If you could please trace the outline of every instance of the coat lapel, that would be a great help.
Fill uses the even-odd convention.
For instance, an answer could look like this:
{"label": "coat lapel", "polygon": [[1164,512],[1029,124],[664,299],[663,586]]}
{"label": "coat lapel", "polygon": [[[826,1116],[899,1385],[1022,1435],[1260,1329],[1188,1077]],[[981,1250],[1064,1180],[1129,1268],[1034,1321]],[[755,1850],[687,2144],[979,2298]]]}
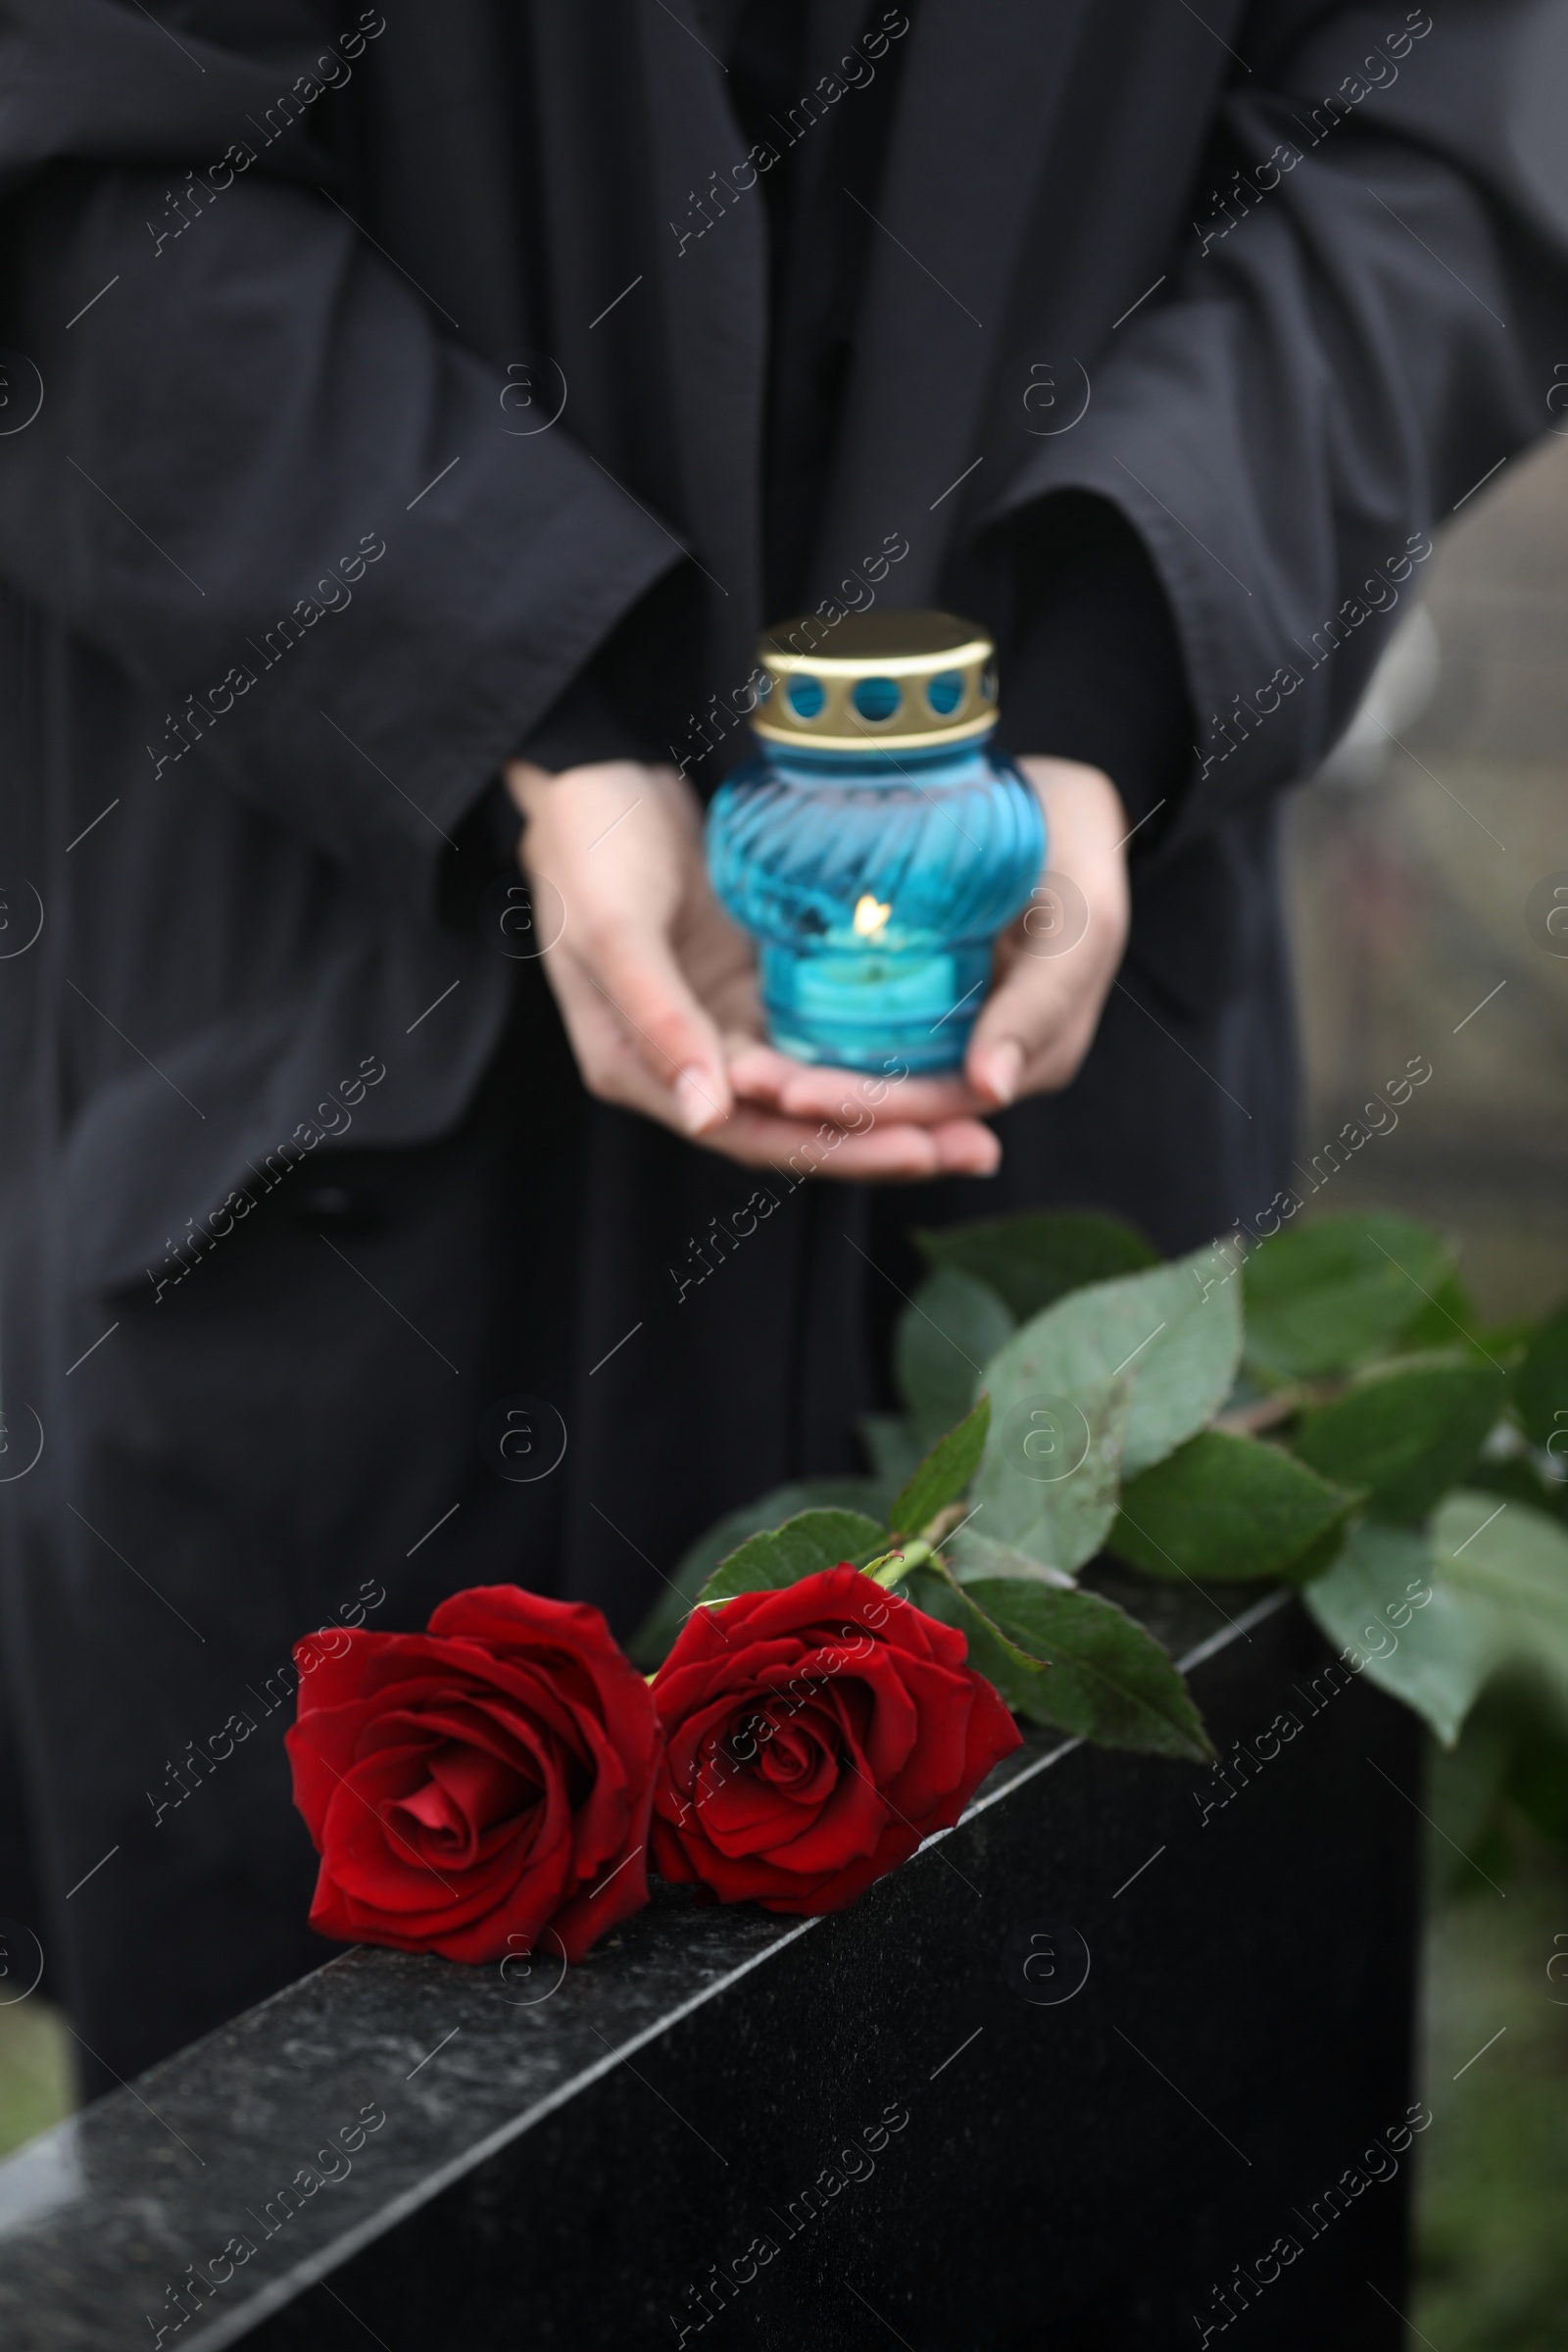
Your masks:
{"label": "coat lapel", "polygon": [[980,453],[982,405],[1005,355],[1007,303],[1040,163],[1049,146],[1088,0],[920,0],[883,183],[867,233],[864,318],[845,408],[824,534],[812,571],[817,595],[828,593],[839,575],[893,530],[909,540],[910,554],[894,576],[901,606],[933,600],[948,548],[963,515],[991,495],[980,470],[953,488]]}

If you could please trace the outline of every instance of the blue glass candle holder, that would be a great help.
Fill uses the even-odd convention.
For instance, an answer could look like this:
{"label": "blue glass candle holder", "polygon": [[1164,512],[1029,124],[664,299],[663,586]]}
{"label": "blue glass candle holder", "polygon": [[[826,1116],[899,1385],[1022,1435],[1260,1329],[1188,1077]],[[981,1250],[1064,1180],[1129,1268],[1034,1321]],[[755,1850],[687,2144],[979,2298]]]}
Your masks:
{"label": "blue glass candle holder", "polygon": [[796,1059],[864,1071],[939,1072],[958,1067],[987,990],[995,937],[1026,908],[1045,862],[1046,833],[1039,800],[1011,762],[989,742],[998,714],[993,646],[982,631],[946,613],[853,614],[831,628],[812,616],[769,630],[757,649],[766,692],[751,721],[760,753],[721,787],[708,814],[708,858],[716,895],[758,944],[761,996],[773,1044]]}

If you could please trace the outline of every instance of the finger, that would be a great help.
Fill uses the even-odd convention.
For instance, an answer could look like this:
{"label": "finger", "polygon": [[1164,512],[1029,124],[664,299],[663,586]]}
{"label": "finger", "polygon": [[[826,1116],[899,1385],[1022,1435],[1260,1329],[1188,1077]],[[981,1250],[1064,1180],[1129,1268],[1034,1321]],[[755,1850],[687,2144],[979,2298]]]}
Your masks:
{"label": "finger", "polygon": [[852,1126],[859,1124],[866,1112],[885,1112],[903,1122],[927,1126],[973,1115],[993,1105],[979,1098],[960,1073],[930,1078],[873,1074],[833,1067],[803,1064],[767,1046],[750,1045],[729,1055],[730,1082],[738,1097],[766,1103],[794,1117],[832,1120]]}
{"label": "finger", "polygon": [[902,1080],[877,1079],[851,1072],[808,1068],[790,1077],[780,1093],[779,1107],[794,1116],[839,1118],[851,1124],[862,1105],[874,1108],[885,1105],[887,1114],[903,1122],[932,1126],[992,1107],[978,1098],[961,1073],[928,1077],[909,1076]]}
{"label": "finger", "polygon": [[594,931],[575,945],[573,962],[587,984],[598,991],[634,1041],[648,1073],[674,1102],[674,1123],[695,1137],[724,1119],[734,1105],[718,1031],[689,986],[667,942],[658,933],[614,921]]}
{"label": "finger", "polygon": [[655,1076],[638,1042],[596,982],[564,955],[546,958],[546,969],[583,1083],[594,1097],[642,1113],[682,1134],[689,1133],[673,1091]]}
{"label": "finger", "polygon": [[1086,986],[1087,974],[1067,973],[1060,963],[1037,961],[1025,956],[1017,958],[1000,979],[975,1025],[966,1055],[964,1071],[977,1097],[990,1107],[1010,1103],[1023,1089],[1065,1084],[1074,1071],[1092,1032],[1083,1019],[1086,1003],[1099,1004],[1099,993]]}
{"label": "finger", "polygon": [[[1000,1144],[991,1130],[974,1119],[959,1119],[932,1129],[867,1113],[860,1129],[793,1118],[740,1102],[730,1116],[697,1138],[707,1147],[747,1166],[792,1165],[801,1176],[817,1175],[847,1181],[912,1182],[947,1174],[991,1175],[1000,1161]],[[628,1030],[591,978],[563,957],[551,957],[548,967],[578,1065],[592,1093],[686,1133],[670,1092],[654,1077]]]}
{"label": "finger", "polygon": [[753,1034],[726,1040],[728,1076],[734,1093],[742,1099],[777,1106],[785,1085],[804,1067]]}
{"label": "finger", "polygon": [[797,1175],[829,1175],[847,1179],[875,1180],[928,1176],[938,1172],[937,1156],[929,1135],[921,1129],[886,1127],[856,1135],[826,1122],[800,1121],[742,1104],[730,1120],[702,1139],[707,1148],[792,1168]]}
{"label": "finger", "polygon": [[987,1177],[995,1174],[1000,1166],[1004,1149],[994,1130],[979,1119],[966,1117],[948,1121],[929,1130],[937,1150],[941,1174]]}
{"label": "finger", "polygon": [[1000,1162],[1000,1145],[991,1130],[976,1121],[956,1121],[937,1130],[890,1123],[858,1135],[824,1123],[799,1122],[742,1102],[728,1121],[699,1139],[706,1148],[749,1165],[789,1166],[797,1175],[853,1181],[918,1181],[946,1174],[991,1175]]}

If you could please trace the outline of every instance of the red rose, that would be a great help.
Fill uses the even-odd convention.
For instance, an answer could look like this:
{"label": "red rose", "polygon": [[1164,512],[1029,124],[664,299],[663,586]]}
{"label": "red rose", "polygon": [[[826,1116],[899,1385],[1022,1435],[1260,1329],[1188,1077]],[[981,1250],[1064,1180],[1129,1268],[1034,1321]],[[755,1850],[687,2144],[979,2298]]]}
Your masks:
{"label": "red rose", "polygon": [[531,1946],[550,1928],[571,1962],[579,1961],[599,1936],[647,1902],[647,1835],[659,1731],[648,1685],[617,1649],[599,1610],[502,1586],[466,1590],[439,1604],[424,1635],[347,1630],[341,1654],[314,1660],[298,1690],[298,1719],[287,1735],[296,1801],[322,1859],[310,1923],[326,1936],[483,1963]]}
{"label": "red rose", "polygon": [[995,1688],[966,1665],[965,1639],[844,1563],[782,1590],[749,1593],[692,1612],[652,1688],[666,1740],[658,1778],[652,1835],[656,1869],[668,1880],[701,1882],[722,1900],[754,1899],[776,1912],[820,1913],[844,1907],[940,1828],[953,1825],[990,1767],[1020,1744],[1020,1735]]}

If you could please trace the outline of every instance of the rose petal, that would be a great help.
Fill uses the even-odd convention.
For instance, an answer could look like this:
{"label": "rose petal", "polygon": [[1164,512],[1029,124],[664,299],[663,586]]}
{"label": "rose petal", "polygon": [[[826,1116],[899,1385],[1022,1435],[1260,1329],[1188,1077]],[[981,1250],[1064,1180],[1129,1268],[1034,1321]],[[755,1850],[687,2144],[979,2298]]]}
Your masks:
{"label": "rose petal", "polygon": [[437,1609],[424,1636],[349,1632],[336,1658],[320,1657],[306,1643],[297,1721],[286,1736],[297,1801],[322,1856],[311,1920],[322,1933],[477,1961],[503,1957],[556,1922],[569,1958],[580,1959],[598,1935],[646,1901],[647,1850],[660,1724],[646,1684],[615,1646],[598,1610],[498,1586],[456,1595]]}
{"label": "rose petal", "polygon": [[1020,1735],[995,1689],[967,1665],[964,1639],[843,1564],[776,1592],[740,1594],[721,1609],[689,1618],[653,1689],[666,1741],[654,1801],[656,1865],[668,1876],[701,1881],[722,1899],[756,1898],[774,1910],[811,1912],[839,1908],[910,1854],[932,1831],[953,1825],[990,1766],[1018,1744]]}

